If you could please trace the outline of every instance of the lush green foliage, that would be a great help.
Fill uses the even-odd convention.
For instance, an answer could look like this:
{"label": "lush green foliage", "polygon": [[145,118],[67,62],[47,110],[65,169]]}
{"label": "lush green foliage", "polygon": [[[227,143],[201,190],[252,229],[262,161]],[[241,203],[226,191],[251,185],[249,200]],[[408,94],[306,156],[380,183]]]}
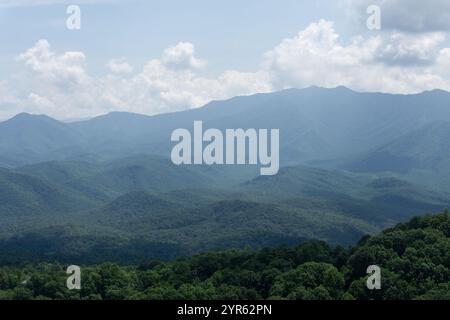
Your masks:
{"label": "lush green foliage", "polygon": [[[0,299],[312,299],[316,300],[335,299],[450,299],[450,215],[447,211],[441,214],[419,217],[372,237],[364,237],[355,247],[348,249],[338,246],[333,248],[321,241],[308,241],[296,247],[283,247],[254,251],[250,249],[206,253],[169,262],[148,261],[135,267],[127,267],[109,263],[82,268],[82,291],[69,291],[65,288],[66,276],[63,264],[54,263],[28,264],[21,267],[11,267],[5,266],[0,268]],[[382,269],[382,290],[370,292],[366,287],[366,267],[373,264],[379,265]]]}
{"label": "lush green foliage", "polygon": [[[350,250],[328,247],[336,245],[353,245],[365,234],[374,234],[423,212],[435,212],[450,204],[449,93],[436,91],[415,95],[361,94],[341,87],[334,89],[311,88],[236,98],[189,111],[152,117],[125,113],[114,113],[86,121],[63,123],[47,117],[22,114],[0,124],[0,166],[8,169],[0,169],[0,266],[0,290],[1,298],[214,298],[362,299],[375,298],[431,299],[449,297],[448,214],[420,218],[371,238],[366,238]],[[257,167],[174,166],[169,160],[171,131],[179,127],[191,128],[193,120],[203,119],[206,128],[281,128],[280,155],[282,169],[277,176],[259,177]],[[95,265],[83,269],[83,291],[68,293],[64,286],[63,264]],[[365,268],[369,263],[383,266],[385,283],[381,292],[369,293],[365,288]],[[317,239],[325,242],[308,242],[296,248],[260,249],[282,245],[293,246],[307,239]],[[144,263],[139,267],[123,267],[113,264],[136,265],[145,258],[172,262]],[[248,250],[220,252],[216,251],[246,246]],[[174,259],[208,251],[214,252],[180,260]]]}
{"label": "lush green foliage", "polygon": [[95,163],[72,161],[43,163],[11,170],[0,169],[0,263],[19,263],[23,261],[59,261],[92,264],[108,261],[130,264],[139,262],[142,257],[150,259],[168,259],[208,251],[250,246],[255,249],[265,247],[296,244],[307,239],[318,239],[333,244],[350,245],[355,243],[365,234],[373,234],[422,212],[435,212],[449,205],[448,196],[425,189],[394,177],[383,177],[299,166],[282,168],[277,176],[251,178],[254,167],[248,170],[212,167],[175,167],[169,160],[154,156],[137,156],[118,160]]}

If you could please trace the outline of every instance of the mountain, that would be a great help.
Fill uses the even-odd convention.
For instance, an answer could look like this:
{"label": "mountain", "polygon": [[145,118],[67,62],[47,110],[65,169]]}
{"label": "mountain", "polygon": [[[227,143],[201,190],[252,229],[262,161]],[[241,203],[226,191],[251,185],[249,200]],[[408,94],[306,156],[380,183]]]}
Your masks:
{"label": "mountain", "polygon": [[[151,116],[117,112],[84,121],[62,123],[40,116],[21,115],[0,125],[0,135],[14,129],[22,118],[26,118],[28,130],[22,130],[20,140],[12,133],[0,143],[0,165],[16,167],[26,163],[65,159],[88,160],[109,160],[137,154],[157,154],[167,158],[170,154],[171,148],[170,135],[173,130],[179,128],[192,129],[194,120],[203,120],[205,128],[280,128],[281,166],[303,164],[336,167],[349,164],[405,135],[411,134],[416,130],[439,121],[450,121],[450,93],[438,90],[410,95],[398,95],[375,93],[358,93],[343,87],[331,89],[312,87],[303,90],[293,89],[273,93],[239,97],[224,101],[212,102],[201,108],[181,112]],[[43,128],[38,130],[48,134],[36,134],[32,128]],[[395,161],[406,160],[402,154]],[[442,140],[444,132],[436,132]],[[57,140],[48,142],[48,137]],[[29,150],[30,146],[33,146],[31,156]]]}
{"label": "mountain", "polygon": [[[166,156],[170,154],[169,138],[172,131],[178,128],[192,129],[193,121],[202,119],[206,128],[211,127],[220,129],[233,128],[280,128],[281,157],[283,165],[306,163],[332,162],[340,159],[344,160],[370,151],[377,146],[383,146],[398,137],[408,133],[417,128],[436,121],[450,120],[450,94],[443,91],[432,91],[414,95],[396,95],[373,93],[358,93],[343,87],[328,89],[312,87],[301,90],[293,89],[275,93],[238,97],[225,101],[213,102],[202,108],[181,112],[150,117],[123,113],[114,113],[87,121],[70,124],[72,127],[82,133],[99,148],[106,145],[109,153],[122,148],[130,152],[142,152],[143,148]],[[120,146],[126,141],[133,141],[125,146]]]}
{"label": "mountain", "polygon": [[432,169],[437,171],[442,170],[450,172],[450,168],[447,161],[450,155],[450,140],[445,137],[450,136],[450,122],[433,122],[394,139],[387,144],[371,152],[362,159],[356,161],[349,167],[356,171],[371,172],[378,172],[389,171],[406,173],[416,169]]}
{"label": "mountain", "polygon": [[15,167],[31,163],[41,162],[50,159],[63,159],[72,155],[83,154],[82,148],[83,140],[79,133],[68,125],[43,115],[33,115],[22,113],[7,121],[0,123],[0,164],[4,167]]}
{"label": "mountain", "polygon": [[440,121],[431,123],[414,130],[394,139],[388,143],[355,159],[348,164],[344,165],[343,168],[356,172],[369,172],[379,174],[385,172],[395,173],[412,182],[421,184],[439,190],[450,190],[450,140],[446,137],[450,137],[450,122]]}
{"label": "mountain", "polygon": [[65,188],[84,195],[95,200],[107,201],[132,191],[165,192],[190,188],[197,189],[214,187],[218,188],[222,187],[226,188],[254,177],[258,174],[256,168],[241,168],[235,170],[231,168],[214,166],[176,166],[168,159],[159,156],[147,155],[137,155],[114,160],[90,162],[82,161],[54,161],[25,166],[12,170],[15,172],[28,175],[56,184],[61,185]]}
{"label": "mountain", "polygon": [[[312,240],[291,246],[269,247],[258,250],[247,248],[240,250],[214,251],[177,259],[173,261],[142,260],[135,264],[122,265],[111,262],[106,263],[97,257],[99,264],[82,267],[83,290],[75,292],[66,289],[66,266],[83,258],[82,246],[74,246],[63,258],[64,263],[56,262],[51,263],[45,262],[52,255],[41,251],[41,244],[49,239],[35,239],[32,255],[34,263],[0,266],[2,285],[0,289],[0,299],[11,300],[140,300],[151,301],[163,299],[172,300],[227,300],[231,299],[248,300],[275,300],[279,299],[298,300],[372,300],[396,301],[401,300],[426,300],[447,301],[450,297],[450,216],[448,210],[440,214],[417,217],[373,236],[365,236],[356,244],[348,248],[332,246],[322,241]],[[367,290],[367,265],[376,265],[382,269],[382,285],[380,290]],[[18,238],[1,244],[0,261],[7,259],[11,264],[22,258],[12,247],[26,239]],[[101,242],[102,255],[111,254],[114,249]],[[53,241],[51,253],[59,251],[64,241]],[[74,228],[67,228],[61,233],[73,240]],[[124,257],[120,251],[115,261]],[[47,234],[54,235],[54,230],[48,229]]]}
{"label": "mountain", "polygon": [[0,169],[0,236],[35,227],[50,224],[59,221],[67,221],[68,215],[94,206],[95,202],[80,194],[67,189],[59,185],[30,176],[9,171],[4,169]]}
{"label": "mountain", "polygon": [[[199,168],[194,170],[170,165],[170,161],[156,156],[136,156],[123,159],[90,164],[82,162],[67,161],[38,164],[12,170],[2,170],[4,179],[0,181],[0,197],[5,200],[0,210],[2,225],[0,232],[0,244],[25,258],[39,252],[49,259],[80,259],[87,263],[98,262],[104,259],[127,262],[136,262],[143,258],[167,259],[207,250],[251,246],[256,248],[297,243],[312,238],[345,245],[352,244],[365,234],[372,234],[419,213],[434,212],[448,206],[450,197],[398,178],[298,166],[282,168],[277,176],[254,176],[232,185],[215,181],[217,168]],[[16,206],[11,215],[5,208],[11,203]],[[20,204],[28,204],[27,210],[21,210]]]}
{"label": "mountain", "polygon": [[150,117],[127,114],[115,113],[87,121],[72,124],[73,128],[85,134],[94,144],[105,145],[113,149],[128,140],[127,150],[137,152],[147,147],[147,152],[156,153],[166,156],[170,154],[169,138],[172,131],[178,128],[187,128],[192,130],[194,120],[203,120],[205,128],[211,127],[220,129],[233,128],[280,128],[281,165],[308,163],[332,162],[340,159],[344,160],[368,152],[416,129],[437,121],[450,121],[450,93],[436,90],[414,95],[396,95],[372,93],[358,93],[343,87],[328,89],[312,87],[302,90],[292,89],[275,93],[238,97],[225,101],[213,102],[202,108],[181,112]]}
{"label": "mountain", "polygon": [[[135,262],[143,257],[167,259],[207,250],[249,246],[256,247],[290,244],[312,238],[345,245],[352,244],[365,234],[372,234],[418,214],[440,211],[450,203],[449,154],[450,93],[441,91],[432,91],[414,95],[394,95],[375,93],[358,93],[342,87],[330,89],[312,87],[304,90],[293,89],[275,93],[241,97],[211,103],[202,108],[170,114],[147,116],[125,113],[114,113],[88,120],[69,123],[62,123],[47,117],[22,114],[0,124],[0,171],[0,246],[7,247],[25,260],[38,251],[49,259],[78,258],[88,263],[107,260]],[[175,166],[169,159],[171,147],[170,137],[172,130],[179,128],[192,129],[194,120],[203,120],[205,128],[280,128],[281,169],[276,176],[260,176],[257,166]]]}
{"label": "mountain", "polygon": [[265,176],[257,177],[241,185],[240,190],[257,201],[278,203],[296,210],[324,212],[332,212],[346,217],[358,219],[379,227],[385,227],[394,222],[402,221],[422,212],[433,212],[449,205],[450,195],[440,192],[394,177],[380,177],[376,175],[359,174],[338,170],[329,170],[299,166],[282,168],[278,175],[271,177]]}

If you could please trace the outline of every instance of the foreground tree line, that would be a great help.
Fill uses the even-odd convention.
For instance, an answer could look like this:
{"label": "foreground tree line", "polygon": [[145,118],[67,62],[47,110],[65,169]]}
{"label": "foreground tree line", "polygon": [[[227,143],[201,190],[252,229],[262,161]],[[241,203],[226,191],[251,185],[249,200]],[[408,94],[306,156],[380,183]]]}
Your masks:
{"label": "foreground tree line", "polygon": [[[7,266],[0,267],[0,299],[195,299],[311,299],[318,300],[341,299],[450,299],[450,216],[448,210],[440,214],[413,218],[410,222],[399,225],[376,236],[365,236],[354,248],[332,247],[321,241],[308,241],[296,247],[284,247],[254,251],[250,249],[212,252],[168,262],[148,261],[138,266],[122,266],[111,263],[82,267],[81,280],[81,290],[68,290],[66,286],[66,266],[58,263],[41,263],[37,265]],[[367,269],[371,265],[378,265],[381,269],[381,289],[373,291],[366,289]]]}

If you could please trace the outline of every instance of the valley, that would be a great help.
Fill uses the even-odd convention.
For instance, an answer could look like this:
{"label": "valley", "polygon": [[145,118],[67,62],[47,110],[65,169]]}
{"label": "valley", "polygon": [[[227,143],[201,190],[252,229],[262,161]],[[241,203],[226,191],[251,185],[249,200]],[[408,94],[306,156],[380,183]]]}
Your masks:
{"label": "valley", "polygon": [[1,262],[8,263],[22,254],[28,259],[70,261],[74,260],[89,263],[105,261],[138,262],[144,259],[170,259],[205,251],[250,246],[254,248],[281,245],[292,245],[312,238],[346,246],[353,243],[366,234],[374,234],[385,228],[425,212],[436,212],[447,206],[449,199],[446,195],[394,178],[378,178],[377,176],[299,166],[282,168],[277,176],[259,176],[257,169],[231,177],[229,173],[221,172],[223,167],[176,167],[169,160],[156,156],[137,156],[98,164],[79,162],[51,162],[3,171],[0,181],[3,199],[8,195],[8,202],[1,202],[2,219],[0,243],[2,247]]}
{"label": "valley", "polygon": [[[450,94],[442,91],[431,91],[416,95],[397,95],[360,93],[341,87],[330,89],[312,87],[301,90],[290,90],[213,102],[202,108],[176,113],[151,116],[123,113],[113,113],[85,121],[65,123],[43,116],[21,114],[0,124],[0,242],[2,263],[17,263],[30,260],[93,263],[109,261],[134,264],[146,259],[170,259],[212,250],[249,247],[256,248],[296,244],[309,239],[318,239],[332,244],[351,245],[367,234],[374,234],[417,215],[438,212],[450,204],[450,164],[447,123],[450,119]],[[170,135],[173,129],[187,127],[200,118],[206,128],[280,128],[280,170],[276,176],[260,176],[259,166],[175,165],[170,161]]]}

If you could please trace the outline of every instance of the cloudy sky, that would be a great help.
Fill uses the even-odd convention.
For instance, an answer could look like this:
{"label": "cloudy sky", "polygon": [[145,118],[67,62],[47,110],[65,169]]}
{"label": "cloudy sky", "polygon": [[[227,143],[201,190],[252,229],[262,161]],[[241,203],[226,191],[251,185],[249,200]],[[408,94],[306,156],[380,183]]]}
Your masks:
{"label": "cloudy sky", "polygon": [[[262,92],[269,92],[294,87],[301,88],[311,86],[334,87],[343,85],[358,91],[377,91],[393,93],[414,93],[438,88],[450,91],[450,0],[444,0],[245,0],[212,1],[208,0],[133,0],[129,1],[109,0],[60,1],[46,0],[0,0],[0,119],[6,119],[20,112],[46,114],[59,119],[73,119],[89,117],[115,111],[125,111],[149,114],[164,113],[202,106],[209,101]],[[81,8],[81,30],[70,30],[66,28],[67,6],[75,3]],[[381,30],[367,30],[366,21],[369,16],[366,11],[371,4],[381,7]]]}

